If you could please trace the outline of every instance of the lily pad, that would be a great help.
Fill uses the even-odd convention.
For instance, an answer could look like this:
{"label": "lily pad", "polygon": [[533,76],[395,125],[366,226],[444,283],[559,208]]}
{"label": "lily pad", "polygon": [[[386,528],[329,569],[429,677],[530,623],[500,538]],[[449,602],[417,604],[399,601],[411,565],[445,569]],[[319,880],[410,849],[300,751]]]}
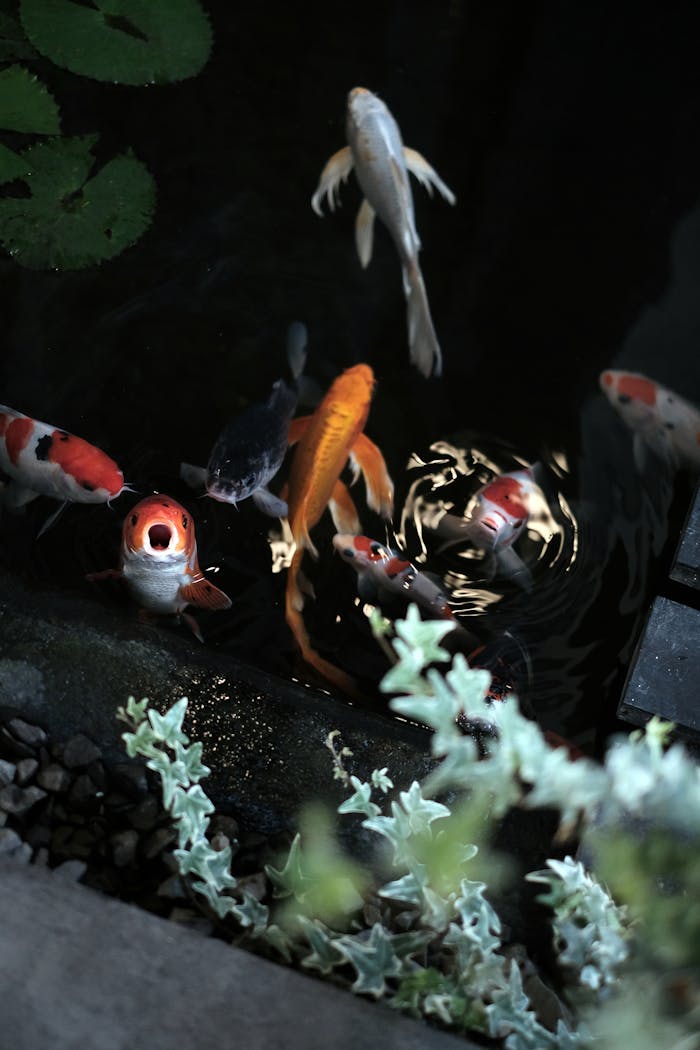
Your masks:
{"label": "lily pad", "polygon": [[25,177],[29,171],[29,166],[27,160],[0,143],[0,184],[16,179]]}
{"label": "lily pad", "polygon": [[0,71],[0,129],[10,131],[26,133],[55,135],[60,132],[59,110],[55,101],[44,85],[37,78],[21,66],[15,65]]}
{"label": "lily pad", "polygon": [[14,61],[18,59],[29,59],[38,57],[35,49],[26,38],[25,34],[18,20],[4,12],[0,12],[0,62]]}
{"label": "lily pad", "polygon": [[27,35],[36,48],[58,65],[78,74],[105,81],[136,85],[177,81],[197,74],[208,60],[213,34],[207,17],[197,0],[83,0],[20,0],[20,16]]}
{"label": "lily pad", "polygon": [[53,268],[79,269],[113,257],[135,242],[150,225],[155,205],[155,183],[146,166],[129,152],[113,158],[93,175],[95,160],[91,152],[98,138],[94,136],[52,139],[31,147],[20,155],[31,170],[22,176],[32,196],[0,199],[0,242],[22,265],[35,269]]}

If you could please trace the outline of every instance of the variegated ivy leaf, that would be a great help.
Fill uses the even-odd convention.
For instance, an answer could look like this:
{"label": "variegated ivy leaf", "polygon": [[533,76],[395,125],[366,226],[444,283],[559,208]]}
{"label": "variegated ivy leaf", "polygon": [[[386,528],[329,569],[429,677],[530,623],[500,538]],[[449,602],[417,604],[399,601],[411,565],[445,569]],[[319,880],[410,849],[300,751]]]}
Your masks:
{"label": "variegated ivy leaf", "polygon": [[397,956],[402,959],[408,959],[424,951],[434,938],[434,934],[432,930],[416,929],[392,935],[392,946]]}
{"label": "variegated ivy leaf", "polygon": [[212,35],[208,19],[197,0],[92,0],[89,4],[66,0],[20,0],[20,11],[23,27],[34,46],[58,65],[78,74],[109,82],[138,85],[176,81],[195,75],[204,66],[210,52]]}
{"label": "variegated ivy leaf", "polygon": [[160,753],[158,747],[155,742],[156,736],[150,726],[147,722],[142,722],[133,734],[128,732],[122,734],[122,738],[125,742],[127,754],[133,758],[138,756],[147,757],[151,757]]}
{"label": "variegated ivy leaf", "polygon": [[14,65],[0,71],[0,130],[34,134],[56,135],[60,133],[60,120],[58,106],[50,93],[37,77],[18,65]]}
{"label": "variegated ivy leaf", "polygon": [[354,794],[340,804],[337,810],[339,814],[360,813],[370,816],[375,816],[381,812],[380,806],[370,800],[372,788],[370,784],[361,781],[354,775],[350,777],[350,783],[355,790]]}
{"label": "variegated ivy leaf", "polygon": [[357,994],[367,994],[379,998],[386,992],[386,978],[398,976],[402,971],[402,963],[394,951],[391,936],[387,934],[381,924],[376,923],[372,928],[369,938],[363,939],[358,936],[344,935],[336,939],[335,946],[353,967],[358,976],[351,989]]}
{"label": "variegated ivy leaf", "polygon": [[182,875],[195,874],[206,881],[208,869],[208,860],[216,853],[203,836],[188,849],[178,848],[174,850],[173,854],[177,861],[179,870]]}
{"label": "variegated ivy leaf", "polygon": [[386,792],[394,786],[391,778],[387,775],[388,767],[384,767],[380,770],[374,769],[371,774],[371,782],[373,787],[379,789],[386,794]]}
{"label": "variegated ivy leaf", "polygon": [[292,961],[291,949],[292,943],[289,937],[284,930],[275,924],[270,924],[264,932],[265,941],[269,944],[289,963]]}
{"label": "variegated ivy leaf", "polygon": [[393,816],[389,817],[380,814],[362,821],[362,826],[383,836],[392,844],[394,851],[393,863],[398,866],[407,866],[412,860],[413,852],[408,843],[411,837],[411,833],[408,816],[395,802],[391,804]]}
{"label": "variegated ivy leaf", "polygon": [[213,850],[206,862],[206,879],[218,892],[228,888],[236,888],[237,880],[230,872],[232,856],[231,848],[227,846],[221,850]]}
{"label": "variegated ivy leaf", "polygon": [[299,901],[303,900],[305,894],[313,884],[314,880],[308,877],[303,868],[301,845],[301,836],[297,832],[291,845],[284,867],[278,870],[271,865],[265,865],[265,871],[274,886],[273,897],[283,899],[293,895]]}
{"label": "variegated ivy leaf", "polygon": [[384,898],[408,903],[420,908],[423,901],[424,890],[427,884],[426,866],[418,863],[413,863],[410,871],[401,877],[386,884],[378,890],[379,895]]}
{"label": "variegated ivy leaf", "polygon": [[184,697],[172,705],[163,715],[151,708],[148,713],[149,720],[154,731],[163,743],[170,747],[174,748],[176,743],[187,745],[190,741],[182,729],[183,720],[186,714],[188,699]]}
{"label": "variegated ivy leaf", "polygon": [[210,883],[196,881],[192,885],[193,890],[203,896],[218,918],[223,919],[228,915],[235,914],[237,905],[234,899],[228,896],[222,896],[218,892]]}
{"label": "variegated ivy leaf", "polygon": [[243,903],[236,906],[234,913],[241,925],[245,927],[250,927],[254,936],[260,936],[266,930],[269,918],[269,909],[248,892],[243,890]]}
{"label": "variegated ivy leaf", "polygon": [[121,717],[122,720],[128,720],[137,726],[145,719],[149,703],[149,699],[145,697],[138,701],[132,695],[128,697],[126,708],[118,708],[117,717]]}
{"label": "variegated ivy leaf", "polygon": [[408,791],[400,793],[399,797],[401,805],[408,817],[410,832],[415,835],[425,835],[430,833],[432,822],[438,819],[443,819],[450,816],[449,808],[440,803],[423,797],[420,785],[417,781],[413,781]]}
{"label": "variegated ivy leaf", "polygon": [[146,763],[147,767],[159,773],[161,780],[161,786],[164,806],[168,809],[172,807],[176,792],[185,788],[189,785],[189,780],[181,763],[173,763],[164,751],[160,750]]}
{"label": "variegated ivy leaf", "polygon": [[175,791],[171,809],[172,816],[178,821],[179,840],[180,846],[189,840],[194,842],[203,836],[209,823],[207,815],[213,812],[215,807],[199,785],[194,785],[185,792],[180,789]]}
{"label": "variegated ivy leaf", "polygon": [[183,747],[179,740],[175,745],[175,760],[181,764],[191,782],[196,783],[210,774],[211,770],[201,762],[203,750],[203,744],[197,741],[188,747]]}
{"label": "variegated ivy leaf", "polygon": [[335,967],[344,963],[345,959],[342,953],[338,951],[327,927],[317,919],[313,920],[303,915],[299,915],[299,920],[306,938],[312,950],[310,954],[302,958],[302,964],[305,968],[315,970],[324,975],[329,974]]}

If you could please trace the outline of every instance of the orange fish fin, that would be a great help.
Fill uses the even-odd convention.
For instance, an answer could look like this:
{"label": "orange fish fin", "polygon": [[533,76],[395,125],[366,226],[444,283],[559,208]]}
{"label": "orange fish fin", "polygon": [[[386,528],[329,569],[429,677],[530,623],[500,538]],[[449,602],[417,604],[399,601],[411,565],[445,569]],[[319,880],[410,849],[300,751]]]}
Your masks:
{"label": "orange fish fin", "polygon": [[301,439],[314,415],[308,415],[293,419],[290,423],[288,433],[288,443],[290,447],[295,444]]}
{"label": "orange fish fin", "polygon": [[[312,646],[303,619],[300,608],[294,605],[294,593],[290,594],[289,577],[288,578],[286,613],[286,619],[289,626],[301,651],[303,659],[325,679],[346,694],[353,698],[358,699],[360,694],[356,684],[352,677],[323,658]],[[293,579],[291,591],[296,591],[296,579]],[[304,598],[299,593],[302,603]],[[293,572],[290,567],[290,577]]]}
{"label": "orange fish fin", "polygon": [[86,574],[85,579],[90,582],[95,582],[110,579],[121,579],[123,575],[121,570],[113,569],[109,569]]}
{"label": "orange fish fin", "polygon": [[342,481],[338,480],[335,484],[328,504],[337,533],[357,535],[361,532],[361,526],[355,505],[346,486]]}
{"label": "orange fish fin", "polygon": [[[292,623],[296,616],[301,623],[300,613],[304,606],[304,597],[299,582],[299,577],[304,548],[298,545],[292,558],[288,571],[285,600],[286,615],[287,621],[296,636],[296,631]],[[303,622],[301,626],[303,631]]]}
{"label": "orange fish fin", "polygon": [[181,598],[189,604],[203,608],[219,610],[226,609],[231,606],[231,599],[202,575],[198,574],[192,583],[181,586],[179,592]]}
{"label": "orange fish fin", "polygon": [[199,626],[196,620],[192,615],[182,612],[180,614],[180,618],[189,628],[197,639],[204,645],[204,639]]}
{"label": "orange fish fin", "polygon": [[392,480],[388,473],[385,461],[378,447],[365,434],[359,434],[352,448],[352,454],[364,477],[367,493],[367,501],[370,508],[389,520],[393,513],[393,504],[394,488]]}

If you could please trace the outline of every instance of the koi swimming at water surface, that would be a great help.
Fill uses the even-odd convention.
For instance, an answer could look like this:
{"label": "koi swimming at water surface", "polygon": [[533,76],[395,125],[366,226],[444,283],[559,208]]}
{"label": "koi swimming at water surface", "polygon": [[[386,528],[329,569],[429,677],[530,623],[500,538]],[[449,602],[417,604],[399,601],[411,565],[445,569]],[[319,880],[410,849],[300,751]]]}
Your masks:
{"label": "koi swimming at water surface", "polygon": [[392,237],[401,261],[404,292],[407,303],[407,322],[410,359],[425,376],[441,375],[442,357],[432,320],[426,291],[418,259],[421,243],[415,226],[414,207],[408,172],[412,173],[431,195],[433,185],[450,204],[455,204],[455,196],[421,154],[404,146],[398,125],[387,107],[378,97],[365,88],[357,87],[350,92],[347,100],[346,133],[348,145],[335,153],[325,165],[311,203],[314,211],[322,216],[321,201],[327,196],[330,209],[334,211],[338,186],[346,180],[353,167],[364,196],[356,221],[355,234],[357,252],[363,269],[369,264],[373,249],[373,230],[375,215],[379,216]]}
{"label": "koi swimming at water surface", "polygon": [[91,581],[113,578],[122,579],[136,603],[145,613],[160,616],[174,615],[183,619],[198,639],[204,641],[196,619],[183,611],[189,605],[215,610],[228,609],[231,605],[231,599],[204,576],[198,562],[194,523],[188,511],[168,495],[155,494],[137,503],[125,519],[122,531],[120,568],[88,574],[86,578]]}
{"label": "koi swimming at water surface", "polygon": [[126,489],[122,472],[109,456],[94,445],[60,428],[41,422],[0,404],[0,471],[9,479],[2,489],[2,505],[13,511],[21,510],[40,494],[62,502],[40,530],[39,536],[50,527],[68,502],[95,504],[110,502]]}
{"label": "koi swimming at water surface", "polygon": [[367,364],[357,364],[337,377],[312,415],[292,420],[289,433],[290,444],[296,444],[291,464],[287,492],[290,528],[295,547],[287,578],[285,606],[287,622],[301,649],[304,659],[325,677],[348,693],[354,692],[354,683],[350,676],[320,656],[312,646],[303,621],[304,589],[310,590],[301,571],[301,563],[306,549],[316,558],[318,554],[309,532],[319,520],[326,508],[330,509],[337,532],[356,533],[360,531],[360,523],[354,503],[340,475],[349,459],[357,475],[360,471],[364,477],[369,508],[390,519],[393,509],[393,485],[380,450],[363,432],[368,416],[374,385],[373,371]]}
{"label": "koi swimming at water surface", "polygon": [[641,374],[615,370],[607,370],[601,373],[599,380],[601,388],[612,406],[633,433],[633,451],[635,463],[641,474],[647,468],[649,449],[672,470],[683,466],[695,471],[700,470],[700,410],[670,389]]}

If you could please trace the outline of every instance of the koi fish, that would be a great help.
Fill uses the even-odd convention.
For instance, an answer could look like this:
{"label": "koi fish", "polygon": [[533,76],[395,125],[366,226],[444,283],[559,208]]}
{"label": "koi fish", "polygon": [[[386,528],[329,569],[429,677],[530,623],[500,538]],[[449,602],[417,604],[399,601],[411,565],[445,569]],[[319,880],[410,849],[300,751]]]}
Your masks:
{"label": "koi fish", "polygon": [[188,463],[181,463],[180,476],[191,488],[204,487],[210,498],[235,505],[249,496],[262,512],[274,517],[286,517],[288,504],[268,490],[267,485],[278,472],[287,451],[289,425],[297,406],[298,396],[297,382],[302,373],[306,357],[306,327],[295,321],[288,330],[287,353],[294,382],[292,386],[282,379],[275,381],[268,400],[250,406],[225,426],[212,449],[206,470]]}
{"label": "koi fish", "polygon": [[324,659],[313,649],[301,615],[304,604],[302,588],[309,589],[301,572],[301,562],[307,548],[316,559],[319,553],[310,538],[310,531],[320,519],[326,507],[330,509],[337,532],[359,533],[360,525],[354,502],[339,476],[349,459],[357,476],[361,472],[365,480],[368,506],[386,518],[390,518],[393,508],[393,485],[380,450],[362,433],[367,420],[374,383],[373,372],[367,364],[360,364],[344,371],[333,383],[313,414],[292,420],[289,434],[290,444],[296,444],[291,464],[288,486],[289,525],[296,547],[288,572],[285,604],[287,621],[301,649],[304,659],[324,676],[348,693],[354,692],[354,684],[349,676]]}
{"label": "koi fish", "polygon": [[614,370],[608,370],[601,373],[599,380],[602,391],[626,424],[633,432],[633,452],[636,466],[641,473],[647,467],[647,450],[651,450],[673,469],[683,465],[695,470],[700,469],[700,411],[680,396],[644,375]]}
{"label": "koi fish", "polygon": [[530,573],[521,558],[512,548],[526,528],[529,515],[529,499],[537,490],[533,469],[524,467],[515,471],[497,476],[480,488],[474,495],[472,508],[465,519],[448,513],[441,518],[436,528],[436,533],[446,537],[448,541],[444,546],[448,546],[466,539],[476,547],[488,553],[495,561],[496,571],[528,589],[532,582]]}
{"label": "koi fish", "polygon": [[420,571],[400,553],[362,535],[338,534],[333,537],[333,545],[343,560],[352,566],[358,574],[358,593],[363,600],[374,603],[381,601],[382,595],[397,595],[408,601],[414,601],[425,608],[433,617],[454,620],[454,616],[449,606],[446,594],[428,575]]}
{"label": "koi fish", "polygon": [[2,491],[2,502],[9,509],[17,511],[39,495],[45,495],[62,502],[40,530],[39,536],[50,527],[68,502],[91,503],[103,503],[117,497],[125,488],[123,474],[114,461],[96,446],[61,429],[29,417],[9,407],[0,405],[0,471],[10,479]]}
{"label": "koi fish", "polygon": [[432,185],[452,205],[456,197],[419,152],[404,147],[398,125],[386,106],[375,94],[358,86],[349,93],[347,102],[346,135],[349,145],[336,152],[326,163],[311,202],[314,211],[322,216],[321,202],[326,196],[331,212],[336,206],[338,185],[346,180],[353,167],[364,196],[356,221],[355,232],[356,248],[363,268],[368,265],[372,255],[374,218],[376,213],[388,229],[401,259],[404,292],[407,302],[407,322],[410,359],[426,377],[441,374],[441,352],[434,329],[425,288],[418,260],[420,242],[415,225],[413,200],[408,175],[409,170],[432,196]]}
{"label": "koi fish", "polygon": [[178,503],[167,495],[156,494],[141,500],[128,515],[123,523],[120,567],[116,570],[107,570],[87,575],[86,579],[93,581],[109,578],[123,579],[132,597],[146,614],[175,615],[183,619],[198,639],[204,641],[196,619],[183,611],[187,605],[219,610],[231,607],[231,599],[203,575],[198,563],[194,524],[190,514]]}

